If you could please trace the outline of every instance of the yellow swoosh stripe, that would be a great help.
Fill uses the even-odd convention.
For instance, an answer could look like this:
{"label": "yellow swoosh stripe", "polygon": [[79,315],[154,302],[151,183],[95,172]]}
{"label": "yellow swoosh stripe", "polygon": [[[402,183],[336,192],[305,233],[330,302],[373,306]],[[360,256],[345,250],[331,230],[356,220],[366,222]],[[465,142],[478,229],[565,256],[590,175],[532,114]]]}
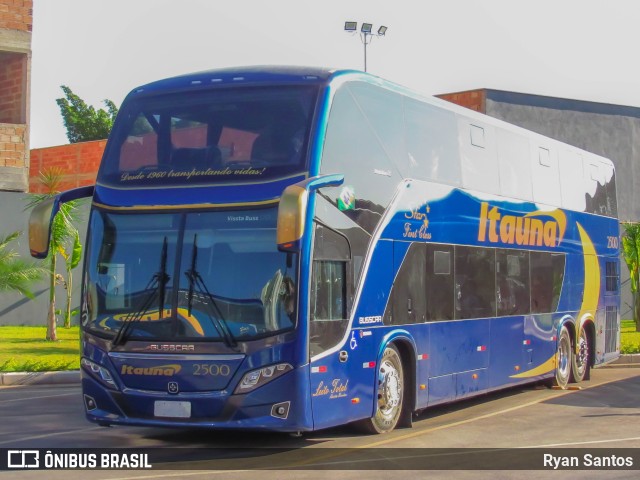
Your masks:
{"label": "yellow swoosh stripe", "polygon": [[579,332],[583,318],[587,316],[595,317],[599,299],[600,287],[600,268],[595,248],[589,236],[580,224],[576,223],[579,233],[583,249],[584,267],[584,286],[582,303],[577,318],[578,325],[576,331]]}
{"label": "yellow swoosh stripe", "polygon": [[556,353],[552,357],[542,364],[530,370],[514,375],[510,376],[510,378],[528,378],[537,376],[542,375],[548,373],[552,371],[556,368]]}

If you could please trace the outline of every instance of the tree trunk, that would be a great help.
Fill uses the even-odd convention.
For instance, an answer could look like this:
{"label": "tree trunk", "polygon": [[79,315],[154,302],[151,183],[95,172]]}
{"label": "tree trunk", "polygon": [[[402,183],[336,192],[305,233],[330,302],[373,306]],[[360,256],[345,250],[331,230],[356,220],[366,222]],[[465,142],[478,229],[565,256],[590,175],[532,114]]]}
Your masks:
{"label": "tree trunk", "polygon": [[633,292],[633,298],[634,310],[633,310],[636,329],[637,332],[640,332],[640,292]]}
{"label": "tree trunk", "polygon": [[50,280],[49,304],[47,320],[47,326],[46,341],[57,341],[55,306],[56,262],[56,253],[51,251]]}
{"label": "tree trunk", "polygon": [[72,291],[72,284],[73,286],[71,269],[67,267],[66,291],[66,307],[64,321],[64,328],[71,328],[71,313]]}

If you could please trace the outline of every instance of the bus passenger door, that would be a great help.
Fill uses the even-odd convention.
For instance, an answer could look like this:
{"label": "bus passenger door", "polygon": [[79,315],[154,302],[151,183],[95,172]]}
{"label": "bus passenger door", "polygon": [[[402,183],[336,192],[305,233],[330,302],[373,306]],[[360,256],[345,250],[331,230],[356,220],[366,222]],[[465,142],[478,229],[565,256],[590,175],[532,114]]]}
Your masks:
{"label": "bus passenger door", "polygon": [[375,383],[377,352],[382,330],[384,310],[391,290],[393,259],[392,242],[379,241],[373,253],[370,265],[375,265],[375,275],[368,275],[365,280],[359,303],[364,308],[356,310],[354,324],[350,325],[350,295],[354,286],[349,284],[354,276],[350,260],[340,259],[340,249],[334,249],[330,254],[327,241],[335,246],[341,242],[336,233],[318,224],[316,231],[310,293],[310,391],[315,429],[324,428],[371,416],[373,412],[373,387]]}

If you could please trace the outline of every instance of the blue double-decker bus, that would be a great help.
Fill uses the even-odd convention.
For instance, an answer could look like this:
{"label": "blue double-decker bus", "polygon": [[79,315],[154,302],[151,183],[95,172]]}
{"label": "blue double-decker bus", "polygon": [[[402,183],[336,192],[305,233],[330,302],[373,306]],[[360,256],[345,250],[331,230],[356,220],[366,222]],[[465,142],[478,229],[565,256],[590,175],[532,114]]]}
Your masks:
{"label": "blue double-decker bus", "polygon": [[35,209],[29,225],[32,254],[46,256],[50,221],[62,202],[92,196],[81,297],[82,388],[87,418],[99,424],[259,429],[300,433],[352,422],[376,434],[411,425],[413,413],[431,406],[529,382],[547,380],[563,388],[588,378],[592,368],[619,356],[619,246],[614,167],[609,160],[454,105],[416,93],[362,72],[290,67],[257,67],[209,71],[159,81],[133,90],[124,101],[107,144],[95,186],[68,191]]}

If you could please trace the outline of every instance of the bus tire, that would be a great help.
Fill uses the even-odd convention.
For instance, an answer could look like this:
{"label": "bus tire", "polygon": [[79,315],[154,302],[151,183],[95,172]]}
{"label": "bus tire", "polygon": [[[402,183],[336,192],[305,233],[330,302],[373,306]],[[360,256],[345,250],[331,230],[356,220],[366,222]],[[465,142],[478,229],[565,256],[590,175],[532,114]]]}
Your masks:
{"label": "bus tire", "polygon": [[573,361],[572,346],[571,338],[568,329],[564,326],[562,326],[559,337],[558,336],[556,355],[556,368],[555,377],[553,381],[554,386],[566,389],[567,386],[571,379],[571,369]]}
{"label": "bus tire", "polygon": [[377,379],[377,398],[376,411],[372,417],[361,421],[359,426],[368,433],[379,434],[390,432],[396,427],[401,416],[404,399],[404,395],[405,389],[403,367],[400,355],[396,347],[392,345],[386,347],[379,365]]}
{"label": "bus tire", "polygon": [[577,383],[581,382],[589,379],[590,369],[590,339],[589,334],[586,328],[581,328],[577,340],[577,348],[572,351],[573,355],[572,356],[571,381]]}

